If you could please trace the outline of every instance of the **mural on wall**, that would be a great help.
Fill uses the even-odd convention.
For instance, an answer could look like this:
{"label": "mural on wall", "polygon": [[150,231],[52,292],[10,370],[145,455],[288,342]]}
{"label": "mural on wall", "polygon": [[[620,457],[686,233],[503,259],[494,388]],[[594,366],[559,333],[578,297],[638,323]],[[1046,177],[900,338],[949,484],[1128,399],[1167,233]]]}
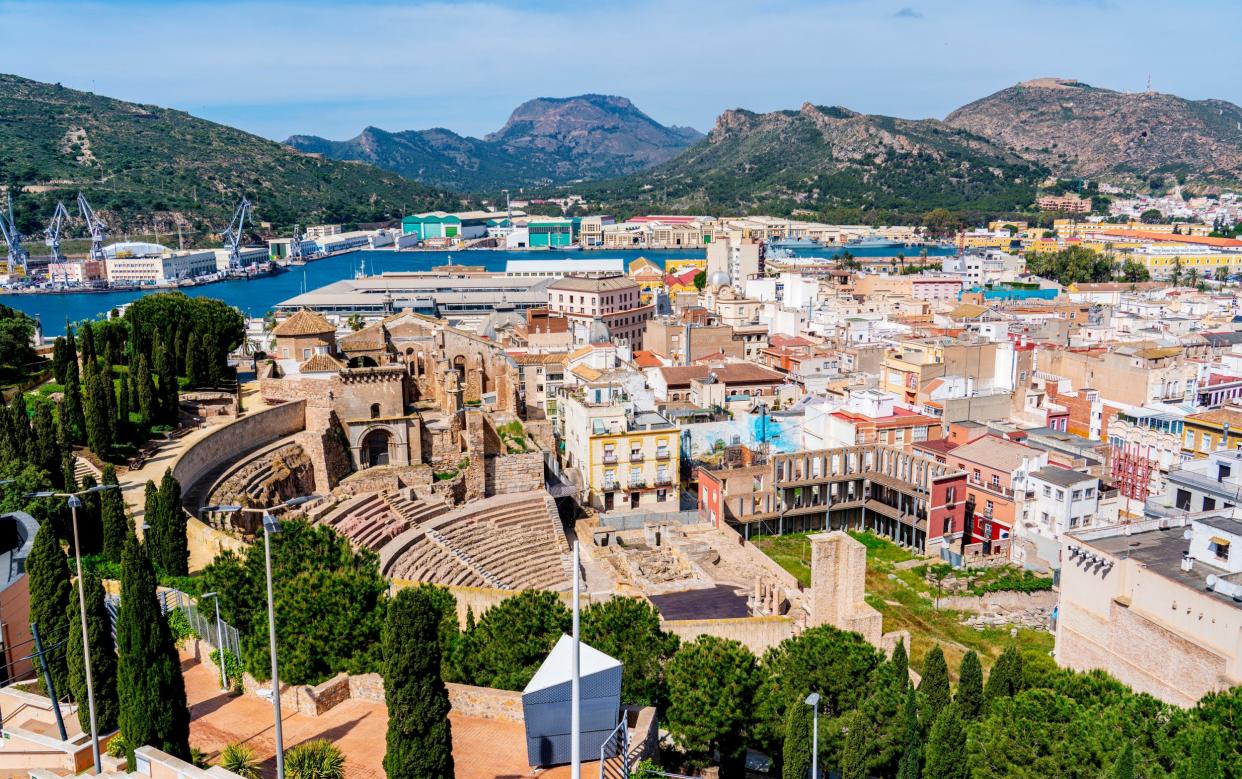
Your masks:
{"label": "mural on wall", "polygon": [[682,429],[682,455],[692,459],[709,461],[714,457],[719,457],[725,447],[742,444],[752,448],[757,448],[766,443],[770,453],[785,453],[801,450],[801,425],[802,415],[779,415],[758,413],[738,412],[729,420],[684,425]]}

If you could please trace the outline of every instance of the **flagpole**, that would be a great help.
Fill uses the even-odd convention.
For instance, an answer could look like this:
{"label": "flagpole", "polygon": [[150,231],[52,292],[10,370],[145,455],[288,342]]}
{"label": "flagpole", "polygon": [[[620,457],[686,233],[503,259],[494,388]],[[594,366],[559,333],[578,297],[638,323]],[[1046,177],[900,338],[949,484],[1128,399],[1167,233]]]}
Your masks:
{"label": "flagpole", "polygon": [[575,537],[573,549],[573,585],[572,608],[573,619],[572,628],[572,661],[571,704],[571,779],[581,779],[580,724],[580,641],[579,618],[580,614],[579,599],[580,584],[579,543]]}

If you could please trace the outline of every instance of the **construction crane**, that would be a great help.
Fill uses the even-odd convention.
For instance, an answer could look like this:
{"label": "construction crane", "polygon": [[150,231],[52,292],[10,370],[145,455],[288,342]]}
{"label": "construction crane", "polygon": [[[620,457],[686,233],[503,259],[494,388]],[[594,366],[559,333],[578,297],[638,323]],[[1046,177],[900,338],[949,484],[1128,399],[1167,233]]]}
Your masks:
{"label": "construction crane", "polygon": [[28,254],[22,243],[22,236],[15,223],[13,215],[13,198],[10,191],[7,195],[7,216],[0,213],[0,233],[8,247],[7,271],[12,274],[15,267],[20,267],[25,275],[28,271]]}
{"label": "construction crane", "polygon": [[240,249],[244,227],[248,219],[252,224],[251,213],[252,203],[243,195],[236,208],[229,226],[222,235],[223,241],[229,252],[229,270],[240,270],[242,266]]}
{"label": "construction crane", "polygon": [[79,192],[77,196],[77,203],[80,214],[85,221],[91,238],[91,246],[89,258],[92,260],[101,261],[105,260],[103,244],[107,236],[108,226],[96,215],[83,194]]}
{"label": "construction crane", "polygon": [[[52,264],[64,263],[65,258],[60,249],[62,231],[66,222],[70,217],[69,213],[62,201],[58,201],[49,226],[45,230],[45,243],[50,249],[49,269]],[[68,284],[68,277],[67,270],[63,270],[63,283]],[[49,279],[51,275],[49,270]]]}

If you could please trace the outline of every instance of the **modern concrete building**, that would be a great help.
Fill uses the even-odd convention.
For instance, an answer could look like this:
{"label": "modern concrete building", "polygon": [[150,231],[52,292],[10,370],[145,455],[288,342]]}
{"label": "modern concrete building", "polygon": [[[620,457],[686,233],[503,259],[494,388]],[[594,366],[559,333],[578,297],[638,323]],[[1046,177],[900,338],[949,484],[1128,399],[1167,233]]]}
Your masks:
{"label": "modern concrete building", "polygon": [[614,275],[589,278],[569,277],[551,282],[547,287],[546,303],[549,310],[570,320],[570,330],[574,335],[574,344],[579,345],[594,342],[594,325],[603,325],[607,330],[607,337],[632,349],[640,349],[646,324],[653,314],[654,306],[642,304],[639,284],[623,275]]}
{"label": "modern concrete building", "polygon": [[[522,692],[522,704],[529,764],[533,766],[552,766],[570,762],[572,753],[571,700],[573,638],[563,635]],[[598,758],[600,750],[620,722],[621,710],[620,704],[622,665],[619,661],[580,641],[579,672],[582,692],[579,713],[579,748],[584,759]]]}

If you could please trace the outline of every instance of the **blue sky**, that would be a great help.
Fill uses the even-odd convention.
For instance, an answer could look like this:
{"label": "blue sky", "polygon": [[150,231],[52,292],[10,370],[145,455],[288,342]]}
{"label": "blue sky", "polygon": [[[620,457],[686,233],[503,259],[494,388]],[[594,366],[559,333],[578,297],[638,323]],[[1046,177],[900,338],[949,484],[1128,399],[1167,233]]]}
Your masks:
{"label": "blue sky", "polygon": [[396,2],[194,2],[143,0],[37,2],[0,0],[0,70],[138,102],[167,105],[277,139],[299,132],[347,139],[369,124],[393,130],[440,126],[476,136],[499,128],[516,105],[529,98],[596,92],[625,95],[658,121],[708,130],[721,110],[738,106],[758,111],[797,107],[806,101],[911,118],[942,117],[953,108],[1025,79],[1056,74],[1119,90],[1142,91],[1150,74],[1155,89],[1192,98],[1218,97],[1242,104],[1237,54],[1242,48],[1242,3],[1238,0],[867,0],[708,0]]}

